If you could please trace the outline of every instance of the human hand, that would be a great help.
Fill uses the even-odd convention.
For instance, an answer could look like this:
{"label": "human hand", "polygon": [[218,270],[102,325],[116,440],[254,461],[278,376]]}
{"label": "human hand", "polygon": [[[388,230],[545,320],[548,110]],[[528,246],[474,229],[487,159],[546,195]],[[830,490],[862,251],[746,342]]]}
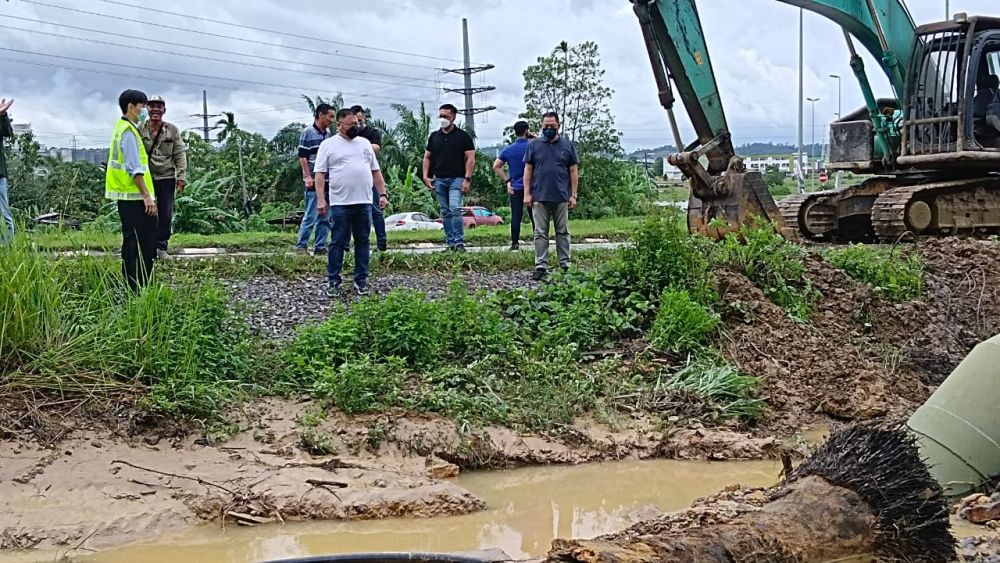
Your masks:
{"label": "human hand", "polygon": [[177,181],[176,179],[176,184],[177,192],[182,194],[186,186],[186,180],[182,179],[178,179]]}
{"label": "human hand", "polygon": [[525,193],[523,202],[525,206],[529,207],[532,205],[532,201],[531,194],[526,192]]}
{"label": "human hand", "polygon": [[507,192],[510,196],[514,194],[514,189],[510,180],[506,184],[507,188]]}
{"label": "human hand", "polygon": [[310,190],[314,189],[315,183],[315,179],[311,176],[309,176],[304,178],[305,187]]}
{"label": "human hand", "polygon": [[577,197],[575,196],[571,196],[569,200],[569,204],[568,205],[569,209],[575,209],[577,206]]}
{"label": "human hand", "polygon": [[146,214],[152,217],[157,215],[157,209],[156,204],[152,197],[148,195],[143,197],[144,209]]}
{"label": "human hand", "polygon": [[13,105],[15,99],[6,100],[8,99],[2,99],[0,102],[0,115],[6,114],[8,109]]}
{"label": "human hand", "polygon": [[429,178],[425,177],[423,181],[428,190],[433,191],[434,191],[433,181]]}
{"label": "human hand", "polygon": [[388,205],[388,199],[386,195],[381,195],[379,201],[379,207],[384,210]]}
{"label": "human hand", "polygon": [[469,189],[470,191],[471,184],[469,180],[463,180],[462,187],[461,185],[461,190],[463,194],[468,193]]}
{"label": "human hand", "polygon": [[329,208],[329,207],[325,199],[319,199],[317,203],[317,212],[319,217],[325,217]]}

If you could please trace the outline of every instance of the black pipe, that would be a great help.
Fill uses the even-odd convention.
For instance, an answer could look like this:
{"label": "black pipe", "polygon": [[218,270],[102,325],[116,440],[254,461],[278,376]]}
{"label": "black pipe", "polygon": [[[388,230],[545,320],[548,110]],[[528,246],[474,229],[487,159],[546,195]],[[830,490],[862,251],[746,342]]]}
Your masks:
{"label": "black pipe", "polygon": [[372,552],[368,553],[360,553],[342,554],[266,561],[261,563],[393,563],[402,561],[416,563],[495,563],[495,560],[472,556],[441,553]]}

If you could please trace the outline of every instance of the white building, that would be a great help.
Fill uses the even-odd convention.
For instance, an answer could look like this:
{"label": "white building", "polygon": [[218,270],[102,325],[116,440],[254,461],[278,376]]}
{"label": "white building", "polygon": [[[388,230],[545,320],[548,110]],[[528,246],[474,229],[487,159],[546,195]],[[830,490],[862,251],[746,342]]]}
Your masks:
{"label": "white building", "polygon": [[669,180],[683,180],[684,176],[680,169],[672,165],[668,161],[668,157],[664,155],[663,160],[663,178]]}
{"label": "white building", "polygon": [[32,128],[30,123],[13,123],[12,126],[13,133],[16,135],[21,135],[25,134],[32,133]]}

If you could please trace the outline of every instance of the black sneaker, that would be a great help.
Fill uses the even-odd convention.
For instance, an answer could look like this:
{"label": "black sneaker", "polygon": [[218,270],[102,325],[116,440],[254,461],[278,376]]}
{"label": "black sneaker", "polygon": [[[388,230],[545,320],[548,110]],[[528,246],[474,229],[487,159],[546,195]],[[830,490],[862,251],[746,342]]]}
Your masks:
{"label": "black sneaker", "polygon": [[387,242],[382,241],[384,242],[377,242],[377,250],[383,252],[387,251]]}
{"label": "black sneaker", "polygon": [[336,298],[341,296],[342,292],[341,285],[337,284],[338,285],[331,285],[327,287],[326,293],[327,297],[332,298]]}
{"label": "black sneaker", "polygon": [[465,244],[459,244],[454,247],[454,250],[459,253],[464,253],[467,251],[465,246],[463,245]]}
{"label": "black sneaker", "polygon": [[545,269],[537,268],[539,269],[535,269],[532,275],[532,281],[541,281],[546,278],[548,274]]}
{"label": "black sneaker", "polygon": [[366,281],[354,281],[354,288],[357,294],[361,296],[367,295],[370,293]]}
{"label": "black sneaker", "polygon": [[328,252],[327,248],[315,248],[313,252],[313,256],[324,256],[328,254]]}
{"label": "black sneaker", "polygon": [[515,242],[511,244],[509,250],[511,251],[515,251],[519,250],[519,243]]}

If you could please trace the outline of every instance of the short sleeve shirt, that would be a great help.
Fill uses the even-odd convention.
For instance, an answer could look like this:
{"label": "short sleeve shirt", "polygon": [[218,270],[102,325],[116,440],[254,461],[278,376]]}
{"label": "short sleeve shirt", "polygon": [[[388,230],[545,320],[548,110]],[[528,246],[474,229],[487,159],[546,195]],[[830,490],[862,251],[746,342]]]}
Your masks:
{"label": "short sleeve shirt", "polygon": [[512,187],[516,190],[523,190],[524,186],[523,182],[524,170],[525,166],[524,157],[529,143],[529,139],[517,139],[514,143],[505,148],[497,158],[509,166],[509,176],[511,180]]}
{"label": "short sleeve shirt", "polygon": [[374,127],[366,125],[359,133],[359,136],[363,137],[369,141],[373,145],[382,145],[382,134],[380,130]]}
{"label": "short sleeve shirt", "polygon": [[328,199],[329,205],[345,205],[372,204],[373,171],[380,170],[373,148],[368,140],[360,136],[350,140],[335,134],[321,143],[316,157],[315,172],[327,173]]}
{"label": "short sleeve shirt", "polygon": [[454,127],[450,133],[446,133],[440,129],[432,133],[428,139],[427,150],[431,155],[431,172],[434,178],[451,179],[465,177],[465,152],[476,150],[472,137],[462,129]]}
{"label": "short sleeve shirt", "polygon": [[314,167],[319,148],[323,141],[329,138],[330,134],[328,130],[320,130],[315,125],[311,125],[302,131],[299,142],[298,151],[298,158],[307,158],[310,171],[315,173]]}
{"label": "short sleeve shirt", "polygon": [[531,188],[531,194],[533,201],[552,203],[568,202],[571,194],[570,177],[569,171],[572,166],[580,164],[578,158],[574,143],[560,136],[552,143],[541,137],[530,142],[525,153],[524,162],[533,166]]}

